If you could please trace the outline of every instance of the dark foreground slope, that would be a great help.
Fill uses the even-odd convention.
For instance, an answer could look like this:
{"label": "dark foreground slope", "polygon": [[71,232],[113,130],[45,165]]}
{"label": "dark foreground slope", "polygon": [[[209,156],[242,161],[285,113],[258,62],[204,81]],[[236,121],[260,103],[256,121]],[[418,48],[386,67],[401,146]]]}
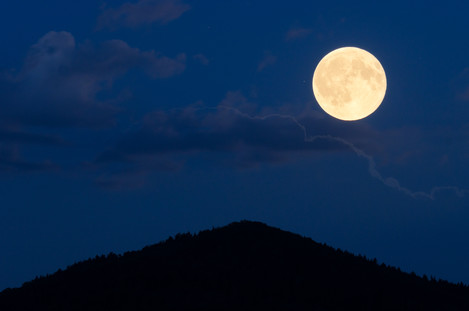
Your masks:
{"label": "dark foreground slope", "polygon": [[0,310],[195,310],[395,310],[469,310],[469,288],[432,280],[427,280],[339,251],[294,234],[253,222],[241,222],[195,235],[185,234],[139,251],[126,253],[121,256],[111,254],[82,262],[49,276],[26,283],[19,289],[9,289],[0,293]]}

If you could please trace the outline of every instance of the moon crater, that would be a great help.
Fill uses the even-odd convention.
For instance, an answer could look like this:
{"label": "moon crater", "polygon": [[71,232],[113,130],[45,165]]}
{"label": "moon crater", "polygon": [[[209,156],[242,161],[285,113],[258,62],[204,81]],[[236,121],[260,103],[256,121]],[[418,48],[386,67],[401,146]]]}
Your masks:
{"label": "moon crater", "polygon": [[365,50],[354,47],[343,47],[335,50],[326,55],[319,63],[314,72],[312,84],[314,94],[319,104],[324,111],[334,117],[343,120],[349,121],[358,120],[368,116],[378,108],[384,97],[386,90],[386,78],[384,70],[379,61],[371,54]]}

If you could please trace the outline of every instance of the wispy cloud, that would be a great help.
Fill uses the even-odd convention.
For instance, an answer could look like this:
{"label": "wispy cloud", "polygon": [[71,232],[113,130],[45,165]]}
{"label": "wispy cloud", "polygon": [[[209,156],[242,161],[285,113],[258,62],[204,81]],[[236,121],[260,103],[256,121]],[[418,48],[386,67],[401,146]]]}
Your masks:
{"label": "wispy cloud", "polygon": [[64,141],[59,137],[51,135],[44,134],[40,134],[17,129],[12,129],[5,127],[0,127],[0,141],[3,143],[15,143],[28,144],[51,145],[63,145]]}
{"label": "wispy cloud", "polygon": [[43,161],[41,162],[28,160],[23,158],[20,153],[18,146],[12,144],[8,144],[0,143],[0,172],[11,172],[15,173],[28,172],[35,172],[57,170],[58,166],[49,161]]}
{"label": "wispy cloud", "polygon": [[311,34],[313,30],[308,28],[297,27],[293,27],[295,28],[292,28],[286,33],[285,38],[286,41],[291,41],[302,38],[306,37]]}
{"label": "wispy cloud", "polygon": [[266,51],[263,58],[258,65],[257,70],[259,72],[263,71],[265,68],[270,66],[276,63],[277,59],[278,58],[269,51]]}
{"label": "wispy cloud", "polygon": [[126,27],[135,28],[142,25],[156,23],[165,24],[178,18],[185,12],[190,9],[190,5],[187,4],[180,0],[140,0],[134,3],[127,2],[117,8],[109,8],[105,9],[98,19],[98,29],[106,28],[113,29],[120,27]]}
{"label": "wispy cloud", "polygon": [[469,101],[469,67],[467,68],[466,68],[454,79],[453,84],[456,90],[456,97],[458,100],[465,101]]}
{"label": "wispy cloud", "polygon": [[51,147],[64,146],[68,145],[63,139],[58,136],[27,131],[17,128],[16,126],[12,127],[2,125],[0,128],[0,172],[27,172],[48,171],[58,169],[58,166],[50,160],[25,159],[22,155],[24,152],[25,147],[37,147],[39,146],[48,148]]}
{"label": "wispy cloud", "polygon": [[[219,106],[210,108],[194,106],[168,111],[155,111],[146,115],[139,130],[124,137],[112,148],[103,153],[97,158],[96,163],[126,162],[133,163],[141,161],[149,156],[178,155],[192,155],[205,152],[224,153],[230,158],[230,165],[246,167],[254,166],[266,162],[284,162],[298,154],[319,151],[340,151],[349,149],[340,142],[325,140],[319,140],[313,144],[305,143],[302,129],[290,119],[279,115],[272,115],[268,118],[252,118],[239,112],[239,107],[248,106],[247,100],[238,92],[229,92]],[[303,123],[313,125],[309,128],[319,134],[335,133],[351,140],[361,137],[360,132],[367,131],[371,135],[369,129],[352,126],[346,129],[337,128],[330,119],[325,119],[313,113],[309,113],[298,117]],[[358,139],[356,143],[360,145],[366,144]]]}
{"label": "wispy cloud", "polygon": [[[138,167],[145,171],[145,161],[164,158],[179,159],[196,156],[200,154],[215,154],[224,160],[219,164],[242,168],[256,167],[264,163],[285,163],[314,153],[351,152],[367,162],[369,175],[378,180],[384,185],[414,198],[435,199],[440,192],[450,192],[459,196],[469,195],[469,190],[453,186],[434,186],[427,192],[413,190],[402,185],[397,178],[384,176],[378,169],[372,151],[382,149],[379,145],[389,139],[386,134],[380,133],[363,123],[339,123],[312,111],[295,116],[285,113],[249,114],[244,112],[238,107],[251,106],[239,92],[229,92],[224,100],[216,107],[193,106],[169,111],[156,111],[147,115],[143,121],[141,128],[123,138],[112,148],[99,155],[94,163],[96,166],[120,163]],[[165,166],[159,167],[151,166],[146,171],[165,169]],[[400,134],[405,137],[406,132]],[[393,139],[397,133],[393,133]]]}
{"label": "wispy cloud", "polygon": [[208,65],[210,61],[209,60],[205,55],[201,54],[197,54],[193,56],[193,59],[199,62],[204,65]]}
{"label": "wispy cloud", "polygon": [[113,124],[115,114],[119,111],[111,104],[111,100],[99,100],[98,95],[100,91],[111,88],[115,80],[125,74],[132,68],[139,68],[145,72],[152,78],[166,78],[184,72],[186,55],[181,54],[174,58],[170,58],[153,51],[143,51],[129,46],[126,42],[119,40],[111,40],[103,42],[96,46],[89,41],[77,46],[74,36],[66,31],[58,32],[52,31],[40,38],[38,42],[31,47],[22,69],[17,75],[4,76],[0,81],[0,96],[4,102],[0,109],[1,114],[0,119],[5,119],[27,125],[36,125],[52,127],[101,127]]}

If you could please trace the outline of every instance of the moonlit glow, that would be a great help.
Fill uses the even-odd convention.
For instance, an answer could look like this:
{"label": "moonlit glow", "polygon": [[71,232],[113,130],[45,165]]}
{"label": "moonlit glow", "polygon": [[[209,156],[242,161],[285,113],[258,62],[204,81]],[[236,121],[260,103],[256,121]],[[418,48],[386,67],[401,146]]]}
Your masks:
{"label": "moonlit glow", "polygon": [[386,90],[386,78],[384,70],[379,61],[371,54],[365,50],[354,47],[344,47],[335,50],[326,55],[319,63],[315,70],[313,77],[312,84],[314,95],[317,101],[323,110],[330,115],[338,119],[349,121],[358,120],[366,117],[374,112],[380,105],[384,97]]}

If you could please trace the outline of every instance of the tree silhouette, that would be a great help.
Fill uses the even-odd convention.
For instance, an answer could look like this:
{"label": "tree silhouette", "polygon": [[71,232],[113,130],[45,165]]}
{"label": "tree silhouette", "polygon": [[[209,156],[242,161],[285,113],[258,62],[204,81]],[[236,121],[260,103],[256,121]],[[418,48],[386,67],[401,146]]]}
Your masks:
{"label": "tree silhouette", "polygon": [[469,288],[461,283],[456,285],[448,282],[401,272],[399,268],[378,264],[376,259],[371,260],[315,242],[310,239],[256,222],[243,221],[195,234],[180,234],[156,245],[148,246],[139,251],[127,252],[121,255],[111,253],[106,256],[99,256],[70,266],[53,274],[25,283],[21,288],[4,290],[0,295],[0,310],[92,310],[260,310],[398,310],[469,310]]}

